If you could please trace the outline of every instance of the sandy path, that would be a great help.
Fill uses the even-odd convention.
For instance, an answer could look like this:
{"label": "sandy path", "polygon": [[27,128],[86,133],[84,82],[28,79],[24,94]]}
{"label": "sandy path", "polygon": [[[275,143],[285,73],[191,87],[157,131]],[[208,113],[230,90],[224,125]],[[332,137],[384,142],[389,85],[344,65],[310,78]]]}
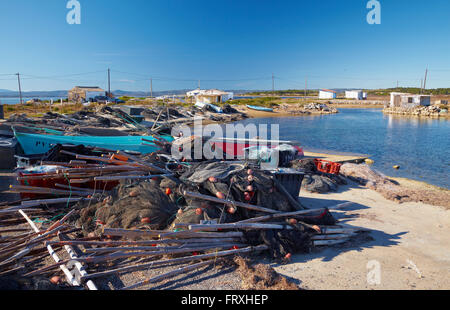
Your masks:
{"label": "sandy path", "polygon": [[[314,289],[450,289],[450,212],[443,208],[417,203],[408,203],[400,204],[387,200],[376,192],[352,184],[341,188],[338,193],[322,194],[301,193],[302,203],[310,207],[330,206],[347,201],[355,202],[354,206],[346,208],[346,212],[335,212],[347,224],[369,228],[374,230],[367,234],[368,238],[343,245],[325,249],[305,255],[295,255],[290,265],[274,266],[277,271],[284,275],[297,280],[303,288]],[[372,260],[379,261],[381,280],[379,284],[368,284],[367,279],[368,271],[374,267],[367,268],[367,263]]]}

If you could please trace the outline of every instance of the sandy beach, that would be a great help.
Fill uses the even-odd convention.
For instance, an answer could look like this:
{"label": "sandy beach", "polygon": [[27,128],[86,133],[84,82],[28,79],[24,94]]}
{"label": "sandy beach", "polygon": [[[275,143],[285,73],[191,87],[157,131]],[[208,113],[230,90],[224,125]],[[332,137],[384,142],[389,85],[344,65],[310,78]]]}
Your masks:
{"label": "sandy beach", "polygon": [[[312,209],[349,201],[354,202],[353,206],[335,212],[338,218],[348,224],[354,226],[369,228],[371,231],[353,241],[343,245],[324,249],[308,254],[294,255],[291,264],[274,267],[278,272],[297,281],[303,289],[388,289],[400,290],[419,289],[450,289],[449,273],[450,269],[450,244],[448,238],[450,231],[450,213],[448,209],[415,202],[411,202],[399,204],[384,198],[378,193],[353,183],[339,189],[336,193],[323,194],[301,193],[301,202]],[[381,268],[381,283],[372,285],[368,284],[367,279],[368,270],[367,265],[370,260],[378,261]]]}

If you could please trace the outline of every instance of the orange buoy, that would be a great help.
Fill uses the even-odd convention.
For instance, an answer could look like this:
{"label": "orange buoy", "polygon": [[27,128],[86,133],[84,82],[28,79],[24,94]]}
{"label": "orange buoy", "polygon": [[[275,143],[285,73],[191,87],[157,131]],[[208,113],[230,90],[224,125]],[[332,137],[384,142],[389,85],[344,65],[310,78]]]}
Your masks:
{"label": "orange buoy", "polygon": [[134,190],[130,192],[129,196],[132,197],[137,197],[139,195],[139,191],[138,190]]}
{"label": "orange buoy", "polygon": [[225,199],[225,195],[221,192],[217,192],[216,195],[217,198],[221,199]]}
{"label": "orange buoy", "polygon": [[247,178],[249,182],[253,182],[254,179],[252,175],[249,175]]}
{"label": "orange buoy", "polygon": [[203,214],[203,210],[201,208],[197,208],[195,212],[196,212],[197,215],[202,215]]}
{"label": "orange buoy", "polygon": [[253,186],[252,185],[248,185],[250,186],[247,186],[246,190],[249,192],[253,192],[254,190]]}
{"label": "orange buoy", "polygon": [[217,178],[213,177],[209,177],[208,180],[212,183],[217,183],[218,182]]}
{"label": "orange buoy", "polygon": [[253,170],[252,169],[248,169],[247,172],[248,175],[253,175]]}
{"label": "orange buoy", "polygon": [[285,259],[288,260],[290,260],[292,255],[290,254],[292,253],[288,253],[285,255]]}
{"label": "orange buoy", "polygon": [[55,285],[57,285],[61,282],[61,278],[58,276],[53,276],[50,280],[51,283]]}
{"label": "orange buoy", "polygon": [[172,194],[172,190],[170,188],[166,188],[166,192],[165,190],[166,195],[168,195]]}
{"label": "orange buoy", "polygon": [[321,233],[321,228],[317,225],[313,225],[312,228],[319,233]]}
{"label": "orange buoy", "polygon": [[228,213],[231,214],[235,214],[236,210],[234,207],[229,207],[227,210]]}
{"label": "orange buoy", "polygon": [[148,217],[144,217],[146,218],[142,218],[141,221],[142,224],[150,224],[151,223],[151,219]]}

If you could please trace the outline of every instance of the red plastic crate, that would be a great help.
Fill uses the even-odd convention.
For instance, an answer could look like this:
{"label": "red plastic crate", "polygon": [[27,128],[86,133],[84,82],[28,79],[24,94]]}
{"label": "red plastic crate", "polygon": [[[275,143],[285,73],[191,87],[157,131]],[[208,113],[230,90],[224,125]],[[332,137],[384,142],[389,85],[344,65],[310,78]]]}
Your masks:
{"label": "red plastic crate", "polygon": [[324,173],[326,173],[338,175],[340,171],[340,169],[342,165],[341,164],[325,160],[317,159],[314,160],[316,166],[318,170]]}

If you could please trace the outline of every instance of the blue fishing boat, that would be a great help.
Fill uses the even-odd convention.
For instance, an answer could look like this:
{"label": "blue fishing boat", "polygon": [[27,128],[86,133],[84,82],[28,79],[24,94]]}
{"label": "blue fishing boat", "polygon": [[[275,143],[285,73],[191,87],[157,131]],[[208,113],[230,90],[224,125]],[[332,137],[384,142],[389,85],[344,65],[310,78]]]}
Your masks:
{"label": "blue fishing boat", "polygon": [[[157,145],[157,139],[151,136],[112,136],[108,137],[100,136],[66,136],[48,135],[14,132],[16,138],[24,151],[25,155],[42,154],[48,152],[55,144],[68,144],[89,146],[102,148],[112,150],[132,151],[147,154],[154,152],[161,148]],[[161,136],[161,139],[169,142],[173,141],[173,137],[169,136]]]}
{"label": "blue fishing boat", "polygon": [[246,104],[247,108],[254,110],[265,112],[273,112],[273,109],[271,108],[262,107],[260,106],[247,105]]}

